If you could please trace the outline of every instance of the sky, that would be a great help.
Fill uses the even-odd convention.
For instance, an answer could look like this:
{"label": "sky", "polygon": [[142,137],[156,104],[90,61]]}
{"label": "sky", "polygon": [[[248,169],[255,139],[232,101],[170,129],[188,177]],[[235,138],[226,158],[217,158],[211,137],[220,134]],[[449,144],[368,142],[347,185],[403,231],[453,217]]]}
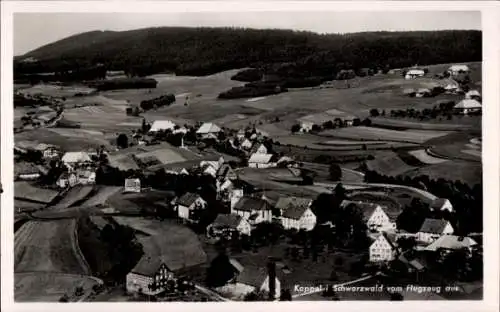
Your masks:
{"label": "sky", "polygon": [[202,26],[213,27],[223,27],[275,28],[314,31],[320,33],[344,33],[368,31],[440,30],[445,29],[481,29],[481,16],[479,11],[414,11],[398,12],[392,11],[366,12],[282,12],[226,12],[222,13],[208,12],[163,13],[14,13],[14,55],[20,55],[44,45],[78,33],[97,30],[110,30],[114,31],[127,30],[150,27],[171,26],[198,27]]}

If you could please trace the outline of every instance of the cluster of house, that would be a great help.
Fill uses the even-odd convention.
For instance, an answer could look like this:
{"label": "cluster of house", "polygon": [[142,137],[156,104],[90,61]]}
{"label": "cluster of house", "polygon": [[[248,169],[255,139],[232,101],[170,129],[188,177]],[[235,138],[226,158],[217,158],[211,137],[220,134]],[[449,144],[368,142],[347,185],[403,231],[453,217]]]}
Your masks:
{"label": "cluster of house", "polygon": [[[466,65],[460,64],[456,64],[451,66],[450,66],[447,71],[450,76],[452,77],[456,77],[461,74],[466,74],[470,72],[470,68]],[[414,79],[425,76],[427,72],[423,69],[417,67],[419,66],[415,66],[407,71],[405,74],[405,79],[410,80],[410,79]]]}
{"label": "cluster of house", "polygon": [[[377,204],[360,202],[346,200],[342,202],[341,206],[346,207],[350,205],[354,205],[360,207],[363,213],[367,227],[371,233],[370,235],[373,241],[369,248],[369,258],[371,262],[377,263],[393,261],[404,255],[402,254],[397,242],[402,237],[407,238],[411,237],[415,239],[416,245],[415,250],[433,252],[447,252],[464,248],[473,251],[478,245],[476,241],[470,237],[464,237],[453,235],[454,230],[449,221],[442,219],[425,219],[417,233],[409,233],[397,230],[396,219],[398,214],[391,211],[386,207]],[[437,211],[442,211],[446,210],[452,213],[453,207],[448,199],[438,198],[431,203],[429,209]]]}

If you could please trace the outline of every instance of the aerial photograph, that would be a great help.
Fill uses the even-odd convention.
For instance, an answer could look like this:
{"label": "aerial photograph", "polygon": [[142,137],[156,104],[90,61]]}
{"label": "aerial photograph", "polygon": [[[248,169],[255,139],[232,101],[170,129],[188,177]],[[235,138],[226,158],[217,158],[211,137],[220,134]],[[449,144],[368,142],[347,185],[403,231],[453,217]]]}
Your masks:
{"label": "aerial photograph", "polygon": [[482,77],[481,11],[261,12],[238,12],[126,13],[19,13],[13,14],[14,126],[14,300],[18,302],[181,302],[483,300]]}

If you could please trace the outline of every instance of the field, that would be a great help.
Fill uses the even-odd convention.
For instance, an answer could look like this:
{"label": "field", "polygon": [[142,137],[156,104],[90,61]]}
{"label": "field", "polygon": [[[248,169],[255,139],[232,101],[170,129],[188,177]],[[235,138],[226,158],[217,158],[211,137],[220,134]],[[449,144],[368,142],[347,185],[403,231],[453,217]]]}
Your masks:
{"label": "field", "polygon": [[93,207],[98,206],[105,205],[109,197],[119,192],[124,189],[122,187],[112,186],[99,186],[95,194],[94,194],[89,198],[83,202],[80,206],[85,207]]}
{"label": "field", "polygon": [[443,163],[426,166],[413,171],[406,172],[405,175],[412,177],[420,175],[427,175],[432,179],[445,178],[443,179],[454,181],[459,180],[472,186],[473,185],[482,182],[482,167],[480,163],[452,160],[454,161],[447,161]]}
{"label": "field", "polygon": [[370,124],[374,127],[402,129],[428,130],[443,131],[459,131],[475,129],[477,130],[481,128],[481,117],[475,116],[454,116],[452,120],[448,120],[444,118],[440,121],[440,119],[428,120],[421,122],[416,119],[390,118],[382,117],[369,118],[373,122]]}
{"label": "field", "polygon": [[427,151],[422,149],[420,150],[409,151],[408,153],[416,158],[421,162],[425,164],[433,165],[434,164],[439,164],[448,161],[445,159],[434,157],[426,152]]}
{"label": "field", "polygon": [[359,126],[361,127],[355,127],[343,128],[321,132],[321,135],[331,137],[355,140],[369,140],[371,141],[376,140],[402,142],[417,143],[423,143],[428,140],[448,134],[447,132],[439,131],[412,130],[401,131],[370,127]]}
{"label": "field", "polygon": [[[55,128],[45,129],[43,128],[34,130],[21,132],[15,134],[15,141],[31,141],[35,144],[42,143],[50,144],[58,146],[65,151],[80,151],[83,149],[94,148],[98,148],[102,145],[109,146],[109,141],[103,141],[103,137],[99,135],[95,136],[95,132],[93,135],[85,131],[81,131],[81,129],[69,129]],[[62,133],[64,134],[59,134],[58,132]]]}
{"label": "field", "polygon": [[405,163],[398,155],[392,152],[385,152],[376,156],[375,159],[367,161],[366,164],[368,170],[375,171],[381,174],[392,176],[396,176],[417,169],[417,167],[410,166]]}
{"label": "field", "polygon": [[77,185],[69,190],[59,202],[48,209],[55,210],[61,210],[70,207],[89,196],[93,190],[92,186]]}
{"label": "field", "polygon": [[153,209],[156,207],[165,207],[168,198],[173,196],[170,192],[153,190],[148,192],[138,193],[134,193],[126,194],[119,192],[115,193],[107,199],[107,206],[111,207],[115,211],[124,214],[140,214],[142,209]]}
{"label": "field", "polygon": [[31,95],[38,95],[36,94],[47,96],[58,97],[62,98],[63,97],[73,97],[76,93],[89,92],[93,91],[94,89],[89,88],[85,86],[58,86],[47,84],[40,84],[38,85],[32,86],[20,89],[19,91],[24,94]]}

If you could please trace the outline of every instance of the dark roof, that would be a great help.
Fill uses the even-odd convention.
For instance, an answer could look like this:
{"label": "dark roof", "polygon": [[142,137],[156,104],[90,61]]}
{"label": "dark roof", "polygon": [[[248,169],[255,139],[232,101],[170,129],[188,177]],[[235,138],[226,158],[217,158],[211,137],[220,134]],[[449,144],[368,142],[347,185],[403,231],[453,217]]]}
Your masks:
{"label": "dark roof", "polygon": [[269,203],[261,198],[254,197],[244,196],[237,202],[234,208],[235,210],[250,211],[271,210],[271,207]]}
{"label": "dark roof", "polygon": [[394,235],[390,235],[384,232],[380,234],[380,235],[384,237],[391,247],[392,248],[394,249],[396,246],[395,241],[396,237]]}
{"label": "dark roof", "polygon": [[238,215],[232,214],[219,214],[216,218],[212,224],[214,226],[226,226],[232,228],[236,228],[240,223],[242,219],[242,217]]}
{"label": "dark roof", "polygon": [[443,219],[435,219],[427,218],[423,223],[419,231],[420,232],[426,233],[441,234],[445,228],[448,223],[449,222]]}
{"label": "dark roof", "polygon": [[294,205],[289,207],[285,210],[283,211],[282,216],[282,217],[296,220],[299,220],[306,211],[309,208],[306,206],[298,206]]}
{"label": "dark roof", "polygon": [[433,208],[441,208],[445,205],[448,200],[444,198],[438,198],[431,203],[430,207]]}
{"label": "dark roof", "polygon": [[347,200],[343,200],[340,207],[344,208],[352,204],[359,208],[362,212],[365,219],[366,220],[368,220],[371,216],[377,207],[378,206],[382,207],[381,208],[385,213],[388,217],[390,221],[394,222],[396,220],[400,213],[399,209],[390,208],[388,207],[373,203],[364,202],[360,201]]}
{"label": "dark roof", "polygon": [[278,209],[283,210],[287,210],[291,208],[295,208],[300,207],[305,208],[309,207],[312,202],[312,199],[308,198],[289,196],[291,197],[280,197],[277,202],[275,207]]}
{"label": "dark roof", "polygon": [[233,258],[230,258],[229,260],[230,264],[234,267],[237,272],[240,273],[244,270],[244,268],[239,261]]}
{"label": "dark roof", "polygon": [[151,277],[155,275],[159,270],[162,264],[161,258],[157,257],[152,257],[144,255],[139,261],[136,265],[131,271],[131,273],[139,274],[145,276]]}
{"label": "dark roof", "polygon": [[200,196],[198,194],[192,193],[187,192],[179,198],[177,199],[176,203],[183,206],[188,207],[192,205]]}
{"label": "dark roof", "polygon": [[219,169],[217,172],[217,177],[223,177],[223,178],[227,177],[231,179],[233,179],[237,177],[236,174],[232,168],[227,164],[223,164]]}
{"label": "dark roof", "polygon": [[241,272],[237,278],[237,282],[258,288],[260,288],[268,275],[267,273],[267,269],[262,267],[258,268],[250,267],[245,267],[242,272]]}

